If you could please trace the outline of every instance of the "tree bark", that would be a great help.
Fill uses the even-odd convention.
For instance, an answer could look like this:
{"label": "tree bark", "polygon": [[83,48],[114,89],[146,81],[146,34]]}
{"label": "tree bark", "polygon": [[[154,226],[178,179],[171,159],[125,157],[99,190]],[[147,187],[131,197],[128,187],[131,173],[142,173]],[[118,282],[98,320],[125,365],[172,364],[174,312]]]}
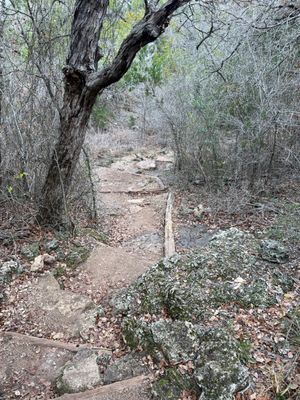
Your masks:
{"label": "tree bark", "polygon": [[77,0],[74,15],[72,26],[70,48],[66,66],[63,70],[65,77],[65,82],[63,106],[60,112],[59,138],[54,150],[43,188],[37,219],[40,224],[54,226],[62,225],[67,214],[67,208],[66,197],[72,181],[72,177],[78,161],[85,137],[85,132],[90,115],[97,96],[97,92],[87,87],[88,75],[95,72],[97,68],[98,43],[103,22],[108,4],[108,0]]}
{"label": "tree bark", "polygon": [[3,103],[4,83],[4,75],[3,77],[4,71],[4,53],[3,55],[4,49],[4,35],[5,13],[5,0],[1,0],[0,3],[0,189],[2,185],[2,166],[1,141],[2,141],[1,137],[3,134]]}
{"label": "tree bark", "polygon": [[66,197],[70,188],[73,174],[77,164],[84,141],[86,129],[92,109],[97,97],[104,89],[121,79],[130,67],[138,51],[147,44],[156,40],[165,30],[173,13],[180,7],[191,0],[170,0],[156,10],[152,4],[145,0],[145,14],[143,19],[133,27],[132,31],[123,42],[113,62],[101,71],[97,71],[99,56],[98,44],[104,18],[105,18],[109,0],[76,0],[74,16],[72,26],[70,48],[66,66],[63,71],[65,75],[65,90],[62,109],[60,113],[60,119],[59,138],[54,150],[51,163],[48,171],[42,193],[37,220],[40,224],[56,226],[62,224],[63,216],[67,214],[66,203]]}

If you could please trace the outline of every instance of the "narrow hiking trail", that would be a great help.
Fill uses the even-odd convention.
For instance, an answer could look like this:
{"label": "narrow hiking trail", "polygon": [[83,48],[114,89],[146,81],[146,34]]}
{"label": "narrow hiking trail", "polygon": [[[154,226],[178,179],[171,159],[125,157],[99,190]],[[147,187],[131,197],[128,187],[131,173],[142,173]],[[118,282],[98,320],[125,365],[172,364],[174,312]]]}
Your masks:
{"label": "narrow hiking trail", "polygon": [[[0,355],[2,362],[0,368],[0,399],[45,399],[57,397],[59,393],[84,391],[79,394],[62,395],[60,399],[148,399],[145,389],[147,385],[144,375],[148,375],[148,368],[132,357],[122,343],[120,331],[120,321],[112,314],[109,302],[114,293],[129,284],[150,266],[164,256],[165,236],[165,217],[168,195],[167,188],[159,177],[159,171],[171,170],[173,163],[172,154],[159,150],[138,154],[131,152],[117,158],[107,167],[95,166],[94,171],[98,206],[102,210],[106,223],[109,227],[108,244],[98,244],[84,264],[79,267],[78,273],[69,279],[58,282],[50,272],[39,271],[32,274],[31,278],[10,289],[8,300],[2,311],[3,326],[4,330],[0,335]],[[59,380],[63,370],[63,378]]]}

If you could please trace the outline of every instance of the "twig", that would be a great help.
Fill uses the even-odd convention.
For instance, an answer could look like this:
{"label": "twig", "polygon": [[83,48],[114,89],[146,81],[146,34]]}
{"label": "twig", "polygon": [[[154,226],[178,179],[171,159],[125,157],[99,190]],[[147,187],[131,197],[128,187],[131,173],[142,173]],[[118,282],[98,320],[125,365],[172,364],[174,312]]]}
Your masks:
{"label": "twig", "polygon": [[110,352],[111,350],[107,348],[98,347],[94,347],[89,345],[83,344],[82,345],[78,344],[69,343],[48,339],[35,337],[35,336],[26,335],[15,332],[1,332],[0,337],[13,338],[19,339],[30,344],[39,346],[44,347],[49,347],[63,349],[72,352],[77,352],[81,350],[86,349],[96,350],[104,352]]}

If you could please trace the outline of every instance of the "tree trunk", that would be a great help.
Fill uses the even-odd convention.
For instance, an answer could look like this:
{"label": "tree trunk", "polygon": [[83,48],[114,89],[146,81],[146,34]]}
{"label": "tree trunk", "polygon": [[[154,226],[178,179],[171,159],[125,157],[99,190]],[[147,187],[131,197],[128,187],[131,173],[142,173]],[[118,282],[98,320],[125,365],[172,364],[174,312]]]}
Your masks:
{"label": "tree trunk", "polygon": [[77,0],[72,25],[70,48],[67,60],[67,65],[64,69],[65,79],[65,91],[62,110],[60,112],[60,119],[59,138],[54,151],[43,189],[37,219],[40,224],[55,226],[60,225],[63,221],[63,217],[67,215],[66,197],[70,188],[74,171],[77,164],[84,141],[87,124],[94,104],[98,95],[108,86],[120,80],[130,67],[138,51],[147,44],[154,41],[163,33],[169,22],[170,17],[177,9],[191,0],[170,0],[156,10],[151,1],[144,0],[145,6],[145,14],[143,19],[137,23],[124,41],[111,65],[98,72],[97,67],[100,56],[98,45],[100,34],[108,5],[108,0]]}
{"label": "tree trunk", "polygon": [[38,218],[39,223],[46,225],[57,226],[64,222],[68,222],[63,220],[68,214],[66,197],[72,181],[72,177],[78,161],[85,137],[86,128],[96,96],[87,91],[83,96],[83,103],[78,111],[73,99],[78,96],[73,96],[71,92],[65,94],[64,102],[65,106],[61,113],[59,139],[52,156],[51,164],[46,179],[43,190]]}
{"label": "tree trunk", "polygon": [[70,188],[73,174],[77,164],[84,141],[88,121],[97,96],[97,91],[87,88],[86,83],[90,74],[96,72],[99,52],[98,43],[104,17],[105,17],[108,4],[108,0],[77,0],[72,26],[70,48],[66,66],[63,70],[65,77],[65,90],[62,108],[60,112],[59,138],[54,150],[42,192],[37,220],[42,225],[58,226],[65,222],[66,217],[68,217],[66,197]]}
{"label": "tree trunk", "polygon": [[4,75],[3,77],[4,69],[4,53],[3,55],[4,49],[4,35],[5,13],[5,0],[1,0],[0,5],[0,189],[2,185],[2,165],[1,143],[2,139],[1,137],[3,134],[3,103],[4,83]]}

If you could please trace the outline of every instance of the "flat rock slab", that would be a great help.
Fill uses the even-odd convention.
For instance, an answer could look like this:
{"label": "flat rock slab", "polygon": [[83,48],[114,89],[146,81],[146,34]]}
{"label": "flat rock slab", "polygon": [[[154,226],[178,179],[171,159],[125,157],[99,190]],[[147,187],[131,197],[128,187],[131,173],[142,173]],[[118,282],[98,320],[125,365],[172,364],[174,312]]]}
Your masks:
{"label": "flat rock slab", "polygon": [[95,325],[96,308],[95,304],[86,296],[75,294],[66,290],[62,290],[54,277],[50,274],[45,274],[29,285],[19,294],[23,301],[19,304],[17,301],[14,310],[14,321],[16,326],[22,326],[22,322],[26,319],[27,330],[30,329],[31,334],[35,335],[41,333],[45,336],[62,339],[64,340],[81,336],[86,339],[90,327]]}
{"label": "flat rock slab", "polygon": [[152,397],[148,394],[149,382],[145,376],[140,376],[134,378],[118,382],[88,391],[76,394],[66,394],[56,399],[58,400],[148,400]]}
{"label": "flat rock slab", "polygon": [[123,249],[103,245],[101,245],[95,249],[85,263],[82,268],[92,279],[94,284],[97,282],[102,285],[106,280],[112,283],[116,283],[123,280],[126,283],[130,283],[147,270],[149,266],[153,264],[153,260],[144,257],[131,254]]}
{"label": "flat rock slab", "polygon": [[74,393],[81,392],[86,390],[91,389],[101,384],[102,382],[98,365],[97,360],[98,353],[94,351],[88,350],[84,350],[77,353],[72,360],[67,362],[63,368],[62,373],[56,382],[56,387],[58,392],[62,394],[65,393]]}
{"label": "flat rock slab", "polygon": [[[15,391],[19,391],[22,397],[24,389],[27,393],[28,386],[34,386],[38,394],[44,392],[58,377],[64,364],[73,357],[74,353],[66,350],[48,347],[42,347],[29,343],[24,339],[16,337],[0,337],[0,373],[1,389],[5,395],[12,395]],[[4,398],[15,398],[14,396]]]}
{"label": "flat rock slab", "polygon": [[[164,240],[162,236],[165,209],[166,205],[167,194],[163,193],[146,196],[142,198],[133,198],[129,195],[110,193],[112,194],[105,194],[104,199],[107,211],[113,210],[114,214],[114,222],[112,230],[112,236],[118,239],[117,245],[124,248],[128,251],[134,252],[148,258],[153,262],[158,261],[163,255],[163,246]],[[123,208],[120,208],[117,196],[123,199]],[[109,198],[112,201],[109,203]]]}
{"label": "flat rock slab", "polygon": [[99,179],[99,192],[127,192],[136,193],[152,191],[160,191],[162,188],[157,179],[154,177],[144,175],[134,174],[109,168],[103,167],[97,167],[94,172]]}
{"label": "flat rock slab", "polygon": [[152,159],[146,159],[141,161],[140,161],[136,164],[139,169],[147,171],[154,170],[156,169],[156,161]]}
{"label": "flat rock slab", "polygon": [[176,236],[175,234],[176,247],[178,251],[188,249],[193,249],[198,248],[204,246],[209,243],[216,231],[211,231],[205,226],[200,224],[196,225],[190,225],[178,224],[176,227]]}
{"label": "flat rock slab", "polygon": [[162,235],[158,233],[154,233],[150,232],[135,236],[127,240],[122,243],[122,247],[139,252],[148,253],[152,253],[153,255],[157,255],[157,260],[163,257],[163,240],[164,240]]}

